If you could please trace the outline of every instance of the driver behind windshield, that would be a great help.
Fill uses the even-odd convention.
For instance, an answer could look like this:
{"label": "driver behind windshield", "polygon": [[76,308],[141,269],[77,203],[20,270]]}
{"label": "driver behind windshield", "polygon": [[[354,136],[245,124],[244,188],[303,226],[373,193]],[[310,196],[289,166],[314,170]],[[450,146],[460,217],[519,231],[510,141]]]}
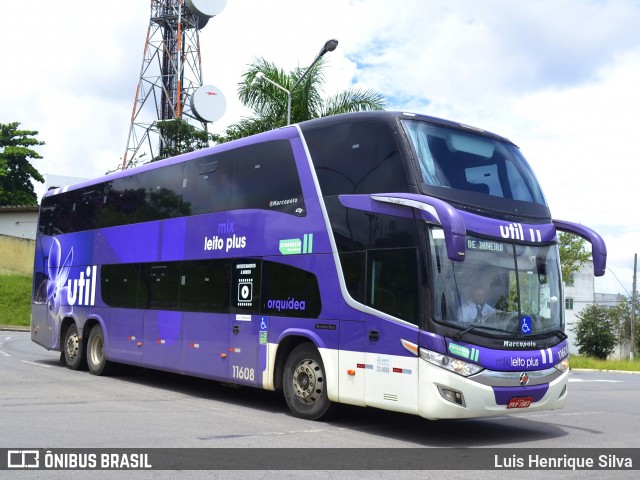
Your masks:
{"label": "driver behind windshield", "polygon": [[495,312],[495,309],[486,302],[484,287],[474,287],[471,292],[470,299],[458,310],[458,320],[465,323],[469,323],[473,322],[476,323],[481,322],[483,318]]}

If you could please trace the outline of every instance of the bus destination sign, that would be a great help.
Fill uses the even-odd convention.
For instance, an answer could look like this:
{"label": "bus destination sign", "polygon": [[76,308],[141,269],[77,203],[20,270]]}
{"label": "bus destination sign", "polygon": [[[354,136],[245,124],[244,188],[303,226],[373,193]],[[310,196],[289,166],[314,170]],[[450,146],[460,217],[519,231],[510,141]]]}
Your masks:
{"label": "bus destination sign", "polygon": [[471,250],[482,251],[497,252],[499,253],[507,251],[505,244],[501,242],[497,242],[493,241],[476,239],[467,239],[467,249]]}

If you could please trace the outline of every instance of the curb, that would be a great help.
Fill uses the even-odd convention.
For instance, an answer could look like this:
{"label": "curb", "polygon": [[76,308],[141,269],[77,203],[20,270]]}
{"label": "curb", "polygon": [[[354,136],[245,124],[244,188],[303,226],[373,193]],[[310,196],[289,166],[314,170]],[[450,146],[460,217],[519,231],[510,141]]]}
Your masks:
{"label": "curb", "polygon": [[597,372],[612,373],[633,374],[640,374],[640,371],[615,370],[601,369],[570,369],[571,372]]}
{"label": "curb", "polygon": [[0,325],[0,331],[4,331],[25,332],[29,332],[31,327],[25,326],[5,325]]}

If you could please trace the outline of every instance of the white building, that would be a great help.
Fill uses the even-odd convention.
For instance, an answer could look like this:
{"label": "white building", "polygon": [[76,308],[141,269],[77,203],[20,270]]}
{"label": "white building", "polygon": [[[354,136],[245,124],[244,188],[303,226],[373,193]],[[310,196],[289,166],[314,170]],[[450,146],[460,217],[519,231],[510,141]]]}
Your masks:
{"label": "white building", "polygon": [[[595,292],[595,280],[592,261],[584,264],[578,272],[574,273],[572,281],[565,282],[564,289],[566,332],[568,336],[570,354],[578,354],[578,348],[575,343],[575,335],[574,331],[575,324],[580,320],[576,317],[583,309],[589,305],[596,304],[610,307],[614,307],[622,300],[623,296],[619,294],[604,294]],[[614,356],[621,354],[624,356],[625,352],[618,352],[618,346]],[[628,355],[628,346],[626,346],[627,350]]]}
{"label": "white building", "polygon": [[587,306],[595,303],[595,279],[592,262],[588,262],[583,265],[581,269],[572,275],[572,280],[565,281],[564,288],[565,317],[566,327],[565,331],[568,336],[570,352],[572,354],[578,354],[578,349],[575,343],[575,338],[574,327],[578,320],[577,315],[581,310]]}
{"label": "white building", "polygon": [[0,235],[12,237],[23,238],[35,240],[36,236],[36,230],[38,214],[38,206],[0,206]]}

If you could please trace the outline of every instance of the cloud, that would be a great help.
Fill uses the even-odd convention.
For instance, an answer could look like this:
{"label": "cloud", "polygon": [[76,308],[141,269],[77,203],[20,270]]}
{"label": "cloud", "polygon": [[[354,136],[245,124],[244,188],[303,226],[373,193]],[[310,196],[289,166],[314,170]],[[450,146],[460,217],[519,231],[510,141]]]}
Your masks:
{"label": "cloud", "polygon": [[522,147],[533,162],[554,211],[563,216],[573,215],[575,220],[603,225],[624,225],[630,222],[637,227],[638,215],[633,222],[626,207],[635,203],[640,171],[640,162],[630,161],[634,153],[640,150],[640,138],[637,134],[637,113],[640,109],[640,96],[633,93],[640,81],[640,47],[636,53],[621,55],[609,69],[601,69],[592,83],[572,89],[550,90],[522,97],[514,106],[514,113],[529,126],[521,137]]}

